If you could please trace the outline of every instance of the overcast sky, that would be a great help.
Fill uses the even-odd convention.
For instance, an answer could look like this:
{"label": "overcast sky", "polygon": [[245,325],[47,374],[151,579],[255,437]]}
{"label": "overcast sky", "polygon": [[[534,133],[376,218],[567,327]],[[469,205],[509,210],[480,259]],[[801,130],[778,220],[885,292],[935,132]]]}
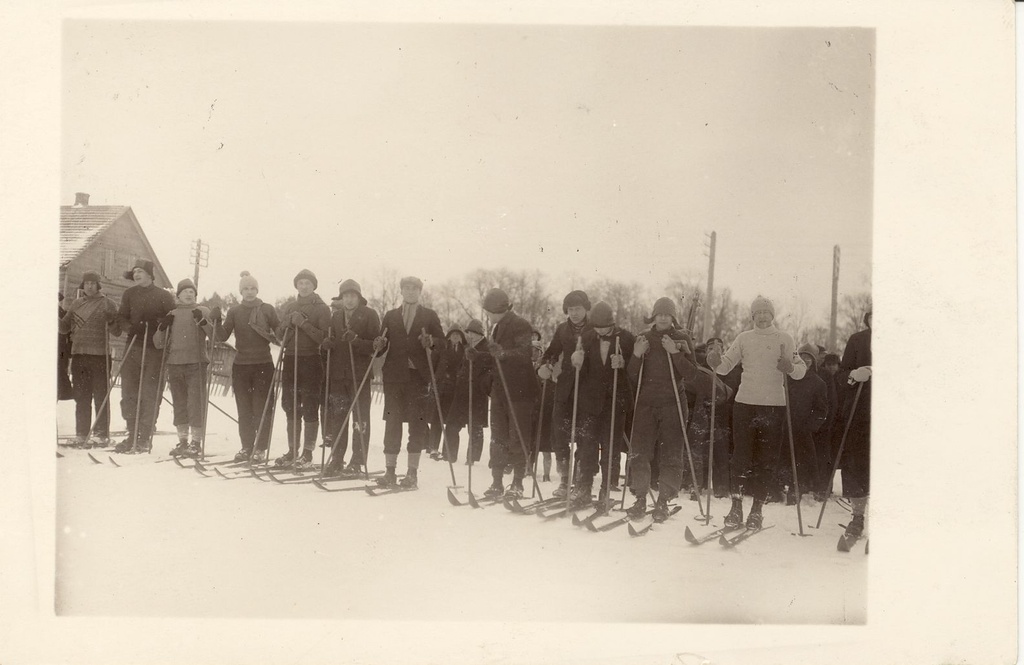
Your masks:
{"label": "overcast sky", "polygon": [[657,293],[674,273],[706,273],[705,232],[718,231],[716,287],[729,286],[744,301],[764,292],[784,307],[803,298],[824,323],[830,299],[832,246],[843,247],[841,293],[865,290],[870,280],[874,111],[874,36],[871,30],[742,28],[67,21],[64,30],[62,204],[71,204],[77,191],[90,192],[92,204],[131,205],[172,281],[192,275],[188,245],[199,236],[210,245],[210,266],[202,272],[200,294],[237,292],[238,272],[246,268],[258,278],[265,301],[292,294],[292,277],[303,267],[318,274],[322,296],[335,295],[337,281],[351,276],[367,285],[383,265],[424,278],[428,287],[477,268],[541,269],[559,299],[575,275],[640,281]]}

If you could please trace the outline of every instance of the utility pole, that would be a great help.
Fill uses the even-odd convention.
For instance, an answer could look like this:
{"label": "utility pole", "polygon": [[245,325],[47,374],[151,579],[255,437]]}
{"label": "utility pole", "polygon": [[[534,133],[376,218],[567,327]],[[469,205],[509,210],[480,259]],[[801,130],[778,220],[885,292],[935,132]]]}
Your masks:
{"label": "utility pole", "polygon": [[208,267],[209,247],[208,243],[203,243],[201,239],[196,239],[190,246],[190,262],[195,265],[194,276],[193,280],[198,294],[200,267]]}
{"label": "utility pole", "polygon": [[716,245],[716,232],[712,231],[708,236],[708,243],[705,245],[709,259],[709,263],[707,289],[705,302],[704,315],[701,328],[700,340],[703,341],[707,339],[711,330],[712,322],[713,300],[714,273]]}
{"label": "utility pole", "polygon": [[829,334],[827,347],[830,352],[835,352],[836,346],[837,324],[838,296],[838,285],[840,266],[840,249],[839,245],[835,245],[833,251],[833,271],[832,282],[831,305]]}

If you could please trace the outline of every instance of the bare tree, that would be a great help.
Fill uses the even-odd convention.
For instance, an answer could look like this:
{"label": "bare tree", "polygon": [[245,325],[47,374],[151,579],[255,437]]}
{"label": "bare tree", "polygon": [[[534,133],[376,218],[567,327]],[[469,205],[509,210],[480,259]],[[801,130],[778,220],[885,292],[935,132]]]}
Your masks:
{"label": "bare tree", "polygon": [[364,294],[368,302],[368,306],[374,309],[382,316],[386,312],[397,307],[401,300],[400,279],[396,270],[384,265],[371,280],[369,287]]}
{"label": "bare tree", "polygon": [[837,349],[844,349],[847,341],[853,333],[865,328],[863,320],[866,313],[872,309],[872,295],[870,291],[841,295],[838,309],[837,324]]}

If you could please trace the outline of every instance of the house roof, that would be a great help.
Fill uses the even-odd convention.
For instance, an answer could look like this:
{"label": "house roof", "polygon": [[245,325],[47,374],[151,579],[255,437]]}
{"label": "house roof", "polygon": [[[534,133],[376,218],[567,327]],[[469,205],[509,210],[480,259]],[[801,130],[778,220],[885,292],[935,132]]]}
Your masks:
{"label": "house roof", "polygon": [[101,234],[130,209],[128,206],[85,205],[87,206],[60,206],[60,223],[59,242],[60,264],[64,265],[73,260],[83,251]]}

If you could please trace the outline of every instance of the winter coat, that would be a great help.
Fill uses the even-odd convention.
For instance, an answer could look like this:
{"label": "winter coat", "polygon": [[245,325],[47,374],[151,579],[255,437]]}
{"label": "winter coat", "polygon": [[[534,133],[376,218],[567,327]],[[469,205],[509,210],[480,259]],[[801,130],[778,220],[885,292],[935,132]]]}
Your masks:
{"label": "winter coat", "polygon": [[[154,348],[153,340],[159,320],[176,308],[175,298],[167,291],[152,284],[147,287],[135,285],[124,291],[118,311],[118,323],[119,329],[128,333],[126,344],[131,344],[136,337],[140,337],[145,333],[148,322],[148,333],[145,340],[150,348]],[[139,348],[141,344],[137,341],[134,348]]]}
{"label": "winter coat", "polygon": [[[174,321],[170,326],[157,332],[154,338],[154,344],[157,349],[165,349],[167,365],[207,364],[211,361],[207,351],[207,341],[213,334],[213,326],[207,321],[210,311],[207,307],[194,304],[187,305],[180,302],[171,313]],[[201,325],[194,317],[193,310],[199,310],[205,325]]]}
{"label": "winter coat", "polygon": [[[686,341],[692,354],[693,342],[688,333],[678,328],[670,328],[664,331],[651,328],[637,336],[646,338],[650,347],[643,359],[630,354],[627,366],[633,397],[638,389],[637,405],[657,407],[674,405],[676,392],[673,387],[668,355],[664,349],[661,340],[663,336],[668,335],[673,339]],[[693,363],[693,357],[685,352],[671,354],[675,381],[698,380],[696,367]],[[678,395],[686,418],[686,403],[681,388]]]}
{"label": "winter coat", "polygon": [[[335,309],[332,314],[329,330],[334,343],[330,355],[330,372],[332,384],[341,381],[350,388],[354,380],[356,387],[361,382],[370,364],[373,353],[373,340],[380,335],[381,325],[377,312],[365,305],[360,305],[352,311],[346,325],[345,312],[341,309]],[[345,342],[342,338],[351,329],[358,337],[350,342]],[[363,390],[369,390],[369,386],[365,386]],[[349,351],[351,345],[351,358]]]}
{"label": "winter coat", "polygon": [[[583,334],[584,360],[580,373],[580,392],[578,407],[581,413],[596,415],[606,412],[612,405],[613,384],[617,373],[618,379],[615,388],[615,418],[618,423],[624,422],[628,408],[632,407],[626,366],[616,372],[611,365],[611,356],[615,353],[616,339],[619,343],[621,354],[626,361],[632,357],[635,339],[631,333],[616,326],[609,335],[609,345],[606,358],[602,359],[601,352],[601,338],[593,328]],[[574,380],[573,369],[569,374],[562,374]]]}
{"label": "winter coat", "polygon": [[430,369],[426,353],[419,338],[424,328],[432,338],[435,349],[445,338],[438,316],[434,310],[418,305],[410,330],[406,331],[402,306],[389,311],[385,314],[382,324],[382,334],[386,331],[385,359],[382,371],[384,383],[409,381],[415,374],[428,384],[431,380]]}
{"label": "winter coat", "polygon": [[107,354],[107,338],[108,330],[116,336],[121,333],[115,321],[117,314],[117,306],[110,298],[99,294],[95,296],[84,296],[70,303],[59,322],[59,333],[70,334],[72,355],[78,354],[103,356]]}
{"label": "winter coat", "polygon": [[230,308],[221,325],[217,330],[217,341],[225,341],[234,333],[236,353],[232,362],[233,365],[253,365],[271,363],[270,341],[257,332],[257,328],[265,333],[270,333],[278,328],[280,324],[275,308],[257,298],[251,303],[242,302]]}
{"label": "winter coat", "polygon": [[[851,371],[860,367],[871,366],[871,329],[866,329],[852,334],[844,350],[839,371],[836,375],[837,389],[841,394],[841,398],[843,402],[843,412],[842,425],[837,424],[837,429],[842,431],[849,416],[858,387],[858,382],[849,383],[849,375]],[[870,424],[871,379],[868,379],[863,385],[853,420],[853,425],[865,425]]]}
{"label": "winter coat", "polygon": [[802,379],[790,379],[788,383],[789,389],[790,415],[794,432],[809,432],[814,433],[820,430],[827,421],[829,411],[827,386],[813,369],[813,360],[812,365]]}
{"label": "winter coat", "polygon": [[276,336],[284,342],[285,355],[296,355],[296,350],[291,316],[295,311],[305,315],[305,320],[299,327],[297,356],[309,356],[318,355],[320,351],[320,345],[323,340],[330,325],[331,316],[329,307],[315,292],[306,297],[299,296],[296,300],[283,305]]}
{"label": "winter coat", "polygon": [[[558,325],[550,342],[542,357],[542,363],[547,364],[560,363],[561,372],[560,379],[555,387],[555,400],[562,403],[571,402],[574,386],[574,377],[575,371],[571,363],[571,354],[575,351],[577,343],[577,335],[568,319]],[[580,335],[593,330],[588,320],[583,323]]]}
{"label": "winter coat", "polygon": [[[487,353],[487,339],[481,339],[475,348],[480,354],[473,362],[472,374],[473,392],[473,426],[488,427],[488,396],[492,390],[492,381],[496,380],[492,374],[491,360]],[[469,362],[464,356],[459,365],[454,381],[453,398],[444,422],[459,427],[468,424],[469,400]]]}
{"label": "winter coat", "polygon": [[507,383],[512,402],[533,402],[537,397],[539,386],[533,367],[532,325],[513,311],[509,311],[494,327],[491,334],[491,341],[500,347],[496,353],[492,348],[491,357],[494,375],[490,395],[491,399],[507,400],[502,384],[498,368],[493,366],[493,362],[501,361],[500,369]]}

